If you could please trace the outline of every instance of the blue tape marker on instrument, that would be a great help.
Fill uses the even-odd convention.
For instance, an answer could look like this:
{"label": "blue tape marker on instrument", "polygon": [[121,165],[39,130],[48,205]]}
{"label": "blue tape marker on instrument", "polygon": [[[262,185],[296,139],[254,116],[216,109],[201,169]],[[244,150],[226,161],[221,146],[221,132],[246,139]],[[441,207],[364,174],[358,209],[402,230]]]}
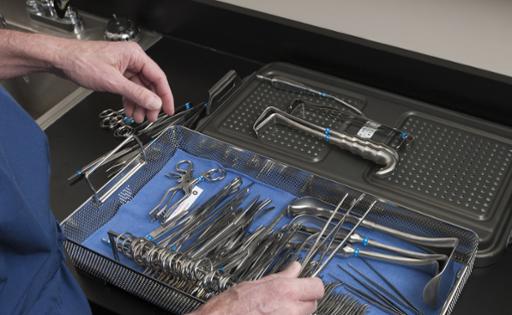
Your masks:
{"label": "blue tape marker on instrument", "polygon": [[135,122],[133,118],[129,117],[124,117],[123,120],[124,123],[128,125],[131,125],[135,123],[133,122]]}
{"label": "blue tape marker on instrument", "polygon": [[329,128],[325,128],[324,131],[325,137],[325,141],[328,143],[330,143],[331,129]]}

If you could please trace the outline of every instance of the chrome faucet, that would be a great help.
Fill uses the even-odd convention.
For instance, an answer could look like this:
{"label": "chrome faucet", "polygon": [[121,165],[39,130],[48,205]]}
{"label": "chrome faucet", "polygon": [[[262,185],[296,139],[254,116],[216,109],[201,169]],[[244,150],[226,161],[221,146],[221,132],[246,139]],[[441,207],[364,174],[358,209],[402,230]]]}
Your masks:
{"label": "chrome faucet", "polygon": [[71,0],[26,0],[26,7],[29,14],[32,19],[45,23],[51,24],[51,25],[61,29],[79,34],[83,31],[83,24],[81,19],[77,12],[69,5]]}

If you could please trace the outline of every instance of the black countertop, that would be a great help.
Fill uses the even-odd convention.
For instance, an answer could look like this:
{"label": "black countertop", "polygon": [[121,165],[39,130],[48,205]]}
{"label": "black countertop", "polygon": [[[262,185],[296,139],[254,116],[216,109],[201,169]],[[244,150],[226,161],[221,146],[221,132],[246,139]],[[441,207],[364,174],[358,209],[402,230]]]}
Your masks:
{"label": "black countertop", "polygon": [[[70,187],[66,180],[76,169],[114,147],[118,142],[107,132],[99,128],[98,113],[103,109],[120,107],[120,98],[106,93],[94,93],[53,125],[47,130],[52,158],[52,171],[51,193],[52,205],[57,219],[62,220],[81,204],[91,193],[83,181]],[[183,41],[170,38],[165,38],[149,50],[150,56],[154,58],[166,73],[174,93],[176,104],[181,104],[187,101],[198,102],[206,99],[208,89],[223,75],[230,69],[234,69],[243,77],[262,66],[256,62]],[[508,283],[512,283],[512,251],[506,251],[501,259],[491,267],[475,269],[456,306],[453,314],[508,314],[512,312],[512,295],[504,286]],[[113,312],[119,314],[167,314],[167,312],[103,282],[78,273],[77,278],[92,304],[95,313]],[[95,178],[99,186],[102,178]]]}

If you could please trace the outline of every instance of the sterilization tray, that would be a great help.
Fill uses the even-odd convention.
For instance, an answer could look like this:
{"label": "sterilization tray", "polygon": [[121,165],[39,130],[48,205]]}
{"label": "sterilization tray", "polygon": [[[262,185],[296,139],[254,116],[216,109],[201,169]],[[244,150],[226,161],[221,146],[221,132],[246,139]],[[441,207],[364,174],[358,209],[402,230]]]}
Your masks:
{"label": "sterilization tray", "polygon": [[[346,193],[353,197],[362,193],[350,187],[271,159],[247,150],[182,127],[171,127],[148,146],[121,171],[67,218],[61,224],[66,239],[65,246],[74,265],[81,270],[174,313],[182,314],[197,308],[202,302],[189,294],[174,288],[167,284],[128,267],[113,259],[94,251],[83,245],[84,240],[113,218],[122,205],[129,202],[162,168],[174,155],[178,149],[196,157],[214,161],[225,167],[255,179],[264,184],[275,187],[296,196],[311,196],[330,203],[336,203],[339,197]],[[449,314],[453,308],[460,293],[471,272],[477,248],[477,235],[471,231],[395,205],[384,199],[379,199],[374,211],[366,218],[376,223],[408,233],[426,237],[457,237],[459,241],[455,248],[453,260],[462,265],[460,271],[453,275],[454,281],[440,310],[440,314]]]}
{"label": "sterilization tray", "polygon": [[[266,66],[243,80],[241,84],[230,91],[212,115],[205,121],[199,130],[209,135],[340,182],[347,183],[357,188],[385,198],[412,209],[473,230],[479,235],[480,241],[477,263],[482,265],[492,263],[497,256],[508,244],[511,227],[512,167],[512,129],[480,119],[336,78],[288,64],[275,63]],[[310,138],[285,127],[273,128],[258,139],[252,129],[255,120],[266,107],[271,106],[286,109],[290,101],[297,98],[323,105],[335,106],[332,102],[320,97],[286,91],[274,87],[267,82],[257,79],[257,75],[286,77],[345,99],[363,110],[366,116],[380,123],[409,131],[416,138],[401,155],[400,163],[394,173],[383,179],[374,176],[375,165],[348,152],[329,146],[320,140]]]}

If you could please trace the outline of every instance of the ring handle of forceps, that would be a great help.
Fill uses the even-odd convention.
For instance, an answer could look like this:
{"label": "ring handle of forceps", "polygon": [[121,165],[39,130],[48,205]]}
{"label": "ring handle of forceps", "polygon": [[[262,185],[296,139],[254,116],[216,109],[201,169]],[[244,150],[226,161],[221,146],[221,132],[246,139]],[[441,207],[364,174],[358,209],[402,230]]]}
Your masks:
{"label": "ring handle of forceps", "polygon": [[224,179],[226,175],[226,173],[225,169],[221,168],[214,168],[212,169],[211,169],[202,174],[201,177],[205,180],[209,182],[214,182],[219,181]]}
{"label": "ring handle of forceps", "polygon": [[139,163],[139,167],[146,163],[147,159],[143,144],[139,138],[134,135],[127,138],[120,144],[109,153],[103,157],[103,159],[90,169],[84,173],[84,177],[89,187],[93,193],[93,197],[95,201],[99,204],[103,203],[103,202],[107,195],[108,195],[116,189],[127,181],[133,174],[131,172],[127,174],[116,183],[104,196],[100,197],[98,195],[98,190],[95,188],[90,179],[90,176],[100,167],[113,155],[129,143],[134,140],[139,147],[140,155],[142,159],[142,163]]}
{"label": "ring handle of forceps", "polygon": [[126,125],[122,125],[114,130],[114,136],[117,137],[128,137],[134,134],[134,128],[130,126]]}
{"label": "ring handle of forceps", "polygon": [[109,108],[100,112],[99,117],[99,118],[103,118],[110,117],[116,115],[121,114],[124,112],[124,108],[118,109],[120,110],[116,110]]}
{"label": "ring handle of forceps", "polygon": [[114,110],[109,108],[110,109],[106,109],[100,112],[99,117],[100,118],[105,118],[110,116],[114,114],[115,112]]}
{"label": "ring handle of forceps", "polygon": [[114,128],[123,122],[122,117],[120,117],[116,115],[111,115],[113,116],[108,116],[102,119],[100,123],[100,127],[103,128],[113,129]]}
{"label": "ring handle of forceps", "polygon": [[193,162],[189,160],[181,160],[176,164],[175,169],[177,172],[182,173],[193,172]]}

